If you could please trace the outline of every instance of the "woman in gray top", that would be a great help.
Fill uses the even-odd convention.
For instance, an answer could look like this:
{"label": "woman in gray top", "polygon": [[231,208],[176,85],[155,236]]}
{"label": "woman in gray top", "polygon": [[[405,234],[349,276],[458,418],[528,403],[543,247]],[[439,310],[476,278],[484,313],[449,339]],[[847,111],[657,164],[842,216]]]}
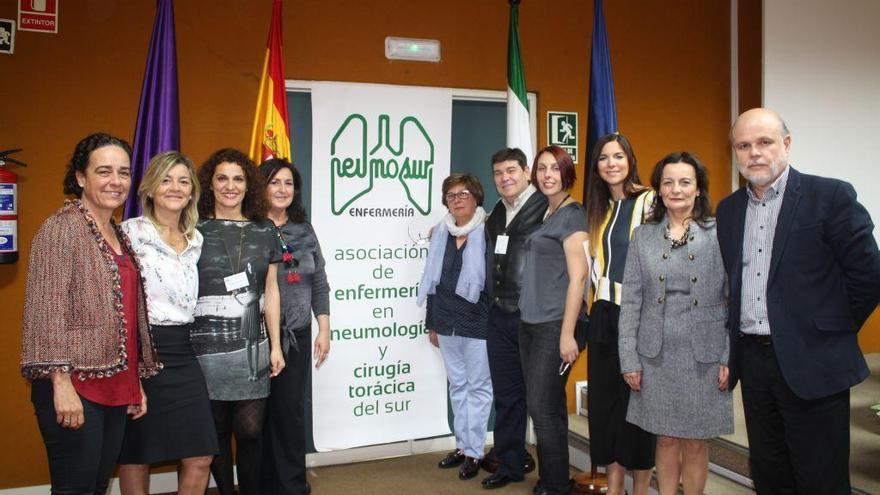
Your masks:
{"label": "woman in gray top", "polygon": [[533,165],[531,181],[549,200],[543,223],[526,241],[519,307],[523,324],[519,333],[519,344],[525,382],[528,411],[533,420],[538,446],[539,485],[534,494],[566,494],[570,492],[567,412],[565,386],[570,365],[576,361],[579,351],[574,335],[577,319],[585,313],[584,292],[587,275],[587,261],[582,244],[587,240],[585,211],[567,192],[574,184],[576,175],[572,159],[562,148],[551,146],[539,151]]}
{"label": "woman in gray top", "polygon": [[[286,371],[272,381],[267,411],[267,422],[264,431],[264,460],[262,464],[261,493],[305,494],[311,492],[305,474],[305,458],[306,444],[304,420],[308,404],[306,400],[310,375],[309,370],[313,351],[317,369],[329,355],[329,288],[325,271],[325,262],[314,229],[306,218],[301,195],[302,180],[300,174],[288,161],[272,158],[259,166],[266,181],[267,187],[268,218],[276,225],[276,235],[283,256],[277,274],[281,301],[281,335],[282,349],[287,365]],[[312,345],[312,313],[318,322],[318,334]]]}
{"label": "woman in gray top", "polygon": [[655,205],[648,223],[636,229],[628,251],[624,275],[619,330],[620,369],[631,390],[626,420],[657,435],[656,468],[661,495],[676,494],[681,477],[685,495],[702,494],[706,483],[708,460],[705,439],[733,432],[732,405],[728,384],[728,356],[726,279],[709,202],[707,173],[703,165],[689,152],[677,152],[664,157],[655,167],[651,182],[661,199]]}

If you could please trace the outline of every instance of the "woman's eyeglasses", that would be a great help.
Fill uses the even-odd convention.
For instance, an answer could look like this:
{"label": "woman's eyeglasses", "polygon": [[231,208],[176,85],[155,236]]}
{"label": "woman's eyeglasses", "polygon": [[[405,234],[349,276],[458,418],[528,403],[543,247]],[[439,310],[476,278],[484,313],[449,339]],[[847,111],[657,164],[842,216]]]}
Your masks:
{"label": "woman's eyeglasses", "polygon": [[453,201],[457,198],[462,200],[466,200],[471,197],[472,193],[468,190],[462,190],[456,193],[446,193],[445,198],[446,202],[449,203]]}

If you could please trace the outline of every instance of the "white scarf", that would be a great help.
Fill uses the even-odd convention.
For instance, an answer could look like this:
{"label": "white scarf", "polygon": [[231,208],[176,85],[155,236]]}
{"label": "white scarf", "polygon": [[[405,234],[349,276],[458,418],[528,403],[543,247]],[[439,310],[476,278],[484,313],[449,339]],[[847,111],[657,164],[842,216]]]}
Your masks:
{"label": "white scarf", "polygon": [[450,212],[443,219],[449,233],[456,237],[466,236],[478,226],[484,223],[486,216],[485,210],[481,206],[477,206],[473,216],[469,222],[462,226],[457,226],[455,219]]}

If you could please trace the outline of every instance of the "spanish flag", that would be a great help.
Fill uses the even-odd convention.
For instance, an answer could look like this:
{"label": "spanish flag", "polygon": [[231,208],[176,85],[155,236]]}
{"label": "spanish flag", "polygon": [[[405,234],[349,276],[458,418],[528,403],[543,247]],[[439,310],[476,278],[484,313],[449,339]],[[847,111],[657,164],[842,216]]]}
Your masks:
{"label": "spanish flag", "polygon": [[291,159],[287,104],[285,89],[282,50],[282,0],[273,0],[272,17],[260,85],[250,148],[250,157],[257,164],[271,158]]}

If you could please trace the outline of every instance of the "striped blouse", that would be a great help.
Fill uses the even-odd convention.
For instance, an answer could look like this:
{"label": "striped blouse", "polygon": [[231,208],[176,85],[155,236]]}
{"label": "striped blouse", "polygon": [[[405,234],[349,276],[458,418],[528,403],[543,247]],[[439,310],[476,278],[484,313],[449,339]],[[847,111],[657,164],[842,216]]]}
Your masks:
{"label": "striped blouse", "polygon": [[600,235],[593,237],[601,241],[601,245],[596,247],[590,270],[590,279],[593,296],[593,301],[604,300],[620,305],[621,287],[629,243],[634,229],[643,223],[650,211],[655,197],[653,189],[647,189],[633,197],[609,201],[609,209],[605,219],[600,228]]}

